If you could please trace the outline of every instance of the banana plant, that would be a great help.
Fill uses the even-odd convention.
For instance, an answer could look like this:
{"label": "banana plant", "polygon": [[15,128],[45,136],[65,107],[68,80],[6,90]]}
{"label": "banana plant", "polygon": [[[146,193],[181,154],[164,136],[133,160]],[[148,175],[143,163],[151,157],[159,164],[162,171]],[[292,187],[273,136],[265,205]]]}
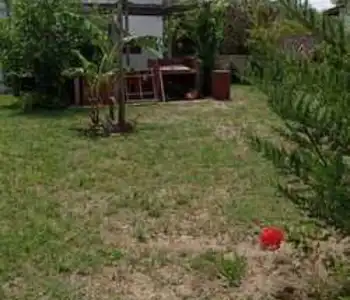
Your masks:
{"label": "banana plant", "polygon": [[[71,68],[64,71],[63,75],[67,77],[74,78],[78,77],[83,78],[88,88],[88,97],[91,104],[90,118],[92,127],[94,131],[106,128],[100,117],[100,107],[102,103],[102,90],[106,87],[113,88],[113,94],[110,98],[111,102],[109,109],[109,121],[115,122],[114,112],[114,108],[116,104],[116,96],[119,94],[118,89],[123,89],[122,67],[121,60],[122,59],[121,50],[124,45],[128,43],[133,43],[147,50],[160,58],[161,53],[156,48],[156,42],[148,37],[141,37],[134,35],[123,33],[127,35],[118,42],[112,42],[107,34],[100,35],[99,41],[94,43],[99,49],[101,54],[101,58],[98,63],[89,60],[78,50],[74,50],[73,54],[77,57],[80,62],[80,66],[75,68]],[[118,101],[119,108],[118,123],[119,130],[123,130],[126,124],[124,98],[122,101]]]}
{"label": "banana plant", "polygon": [[85,84],[88,89],[88,98],[90,102],[91,106],[91,111],[90,116],[91,122],[92,127],[97,130],[101,126],[100,113],[99,108],[102,101],[101,96],[101,90],[103,86],[108,84],[118,73],[118,69],[111,65],[107,66],[110,60],[110,54],[106,52],[102,54],[102,58],[99,64],[93,62],[84,57],[81,52],[77,50],[73,50],[72,52],[79,60],[81,66],[76,68],[71,68],[64,71],[62,75],[72,78],[83,78]]}

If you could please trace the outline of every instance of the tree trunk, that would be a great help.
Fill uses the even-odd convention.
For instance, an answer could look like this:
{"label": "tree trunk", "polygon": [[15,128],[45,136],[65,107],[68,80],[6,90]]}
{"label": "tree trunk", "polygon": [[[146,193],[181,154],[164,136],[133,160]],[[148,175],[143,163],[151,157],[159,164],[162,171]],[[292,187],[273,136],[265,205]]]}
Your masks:
{"label": "tree trunk", "polygon": [[207,97],[211,95],[211,84],[212,72],[212,68],[207,67],[203,67],[202,69],[201,76],[202,74],[201,87],[202,95],[205,97]]}
{"label": "tree trunk", "polygon": [[121,128],[125,127],[126,121],[126,108],[124,95],[123,88],[123,84],[121,81],[120,87],[118,93],[118,123],[120,127]]}

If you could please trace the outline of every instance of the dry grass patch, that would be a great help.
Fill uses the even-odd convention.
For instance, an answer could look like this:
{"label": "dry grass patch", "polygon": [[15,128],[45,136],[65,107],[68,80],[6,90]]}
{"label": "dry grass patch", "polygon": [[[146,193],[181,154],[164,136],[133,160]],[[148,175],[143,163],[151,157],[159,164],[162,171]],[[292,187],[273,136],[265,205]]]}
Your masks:
{"label": "dry grass patch", "polygon": [[[256,230],[252,224],[252,219],[258,219],[267,224],[297,226],[305,220],[288,201],[274,194],[275,175],[273,169],[245,144],[246,131],[266,129],[268,124],[275,122],[258,94],[247,87],[233,87],[233,102],[215,102],[211,101],[161,104],[146,106],[128,106],[129,118],[138,118],[138,131],[132,135],[96,140],[82,139],[73,129],[85,123],[87,111],[78,109],[53,114],[23,115],[4,107],[0,112],[0,161],[2,168],[0,176],[0,190],[2,194],[0,216],[0,295],[3,300],[123,299],[243,299],[283,299],[280,292],[283,288],[274,288],[281,277],[293,282],[294,266],[298,251],[292,249],[288,262],[280,263],[281,252],[274,254],[261,251],[256,244]],[[302,300],[309,296],[303,292],[306,288],[300,285]]]}

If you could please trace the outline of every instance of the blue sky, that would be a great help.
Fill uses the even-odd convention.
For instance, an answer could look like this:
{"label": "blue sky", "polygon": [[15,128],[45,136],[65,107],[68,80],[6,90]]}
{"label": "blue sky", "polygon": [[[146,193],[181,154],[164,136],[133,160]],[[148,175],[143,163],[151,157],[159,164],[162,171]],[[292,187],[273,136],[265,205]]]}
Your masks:
{"label": "blue sky", "polygon": [[330,8],[334,6],[331,2],[330,0],[309,0],[309,3],[315,8],[319,10],[322,10]]}

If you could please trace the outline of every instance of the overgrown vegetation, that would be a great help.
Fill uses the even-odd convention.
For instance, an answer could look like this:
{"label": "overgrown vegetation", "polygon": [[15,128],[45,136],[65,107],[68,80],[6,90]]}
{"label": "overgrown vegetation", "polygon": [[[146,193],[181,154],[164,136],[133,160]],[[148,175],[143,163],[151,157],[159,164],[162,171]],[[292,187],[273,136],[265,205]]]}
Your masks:
{"label": "overgrown vegetation", "polygon": [[320,24],[316,22],[317,18],[312,10],[291,1],[281,1],[285,6],[286,10],[325,41],[314,49],[323,60],[316,62],[300,53],[291,53],[272,46],[265,49],[274,60],[269,61],[270,68],[264,68],[263,78],[256,78],[259,87],[269,95],[269,104],[274,113],[278,114],[285,126],[277,129],[279,134],[285,141],[277,147],[267,141],[256,139],[257,146],[264,152],[289,179],[282,190],[299,203],[308,207],[315,216],[320,217],[346,231],[350,233],[350,224],[346,215],[350,212],[349,183],[348,147],[350,135],[350,120],[347,113],[349,106],[349,82],[348,77],[349,63],[347,59],[347,37],[342,22],[325,20]]}
{"label": "overgrown vegetation", "polygon": [[[178,15],[170,16],[167,26],[167,35],[173,40],[188,40],[192,42],[194,54],[200,59],[202,70],[202,91],[206,96],[210,94],[211,78],[211,73],[215,65],[215,59],[220,49],[224,34],[224,30],[226,19],[226,10],[229,6],[229,2],[225,0],[220,0],[216,1],[208,1],[198,2],[198,6],[194,9]],[[188,1],[182,1],[185,4],[194,2]]]}
{"label": "overgrown vegetation", "polygon": [[[79,67],[73,67],[63,70],[62,75],[68,78],[82,78],[84,81],[84,88],[87,89],[87,93],[91,109],[90,116],[91,126],[86,133],[96,135],[108,135],[113,132],[124,132],[132,130],[131,124],[128,129],[125,114],[125,105],[123,97],[120,93],[121,85],[123,84],[121,76],[121,70],[123,67],[121,60],[120,54],[124,44],[124,37],[120,36],[121,30],[113,20],[113,14],[105,16],[114,30],[115,35],[119,33],[119,39],[113,40],[108,35],[107,31],[99,30],[98,40],[94,40],[95,50],[98,54],[98,59],[88,58],[82,52],[77,49],[73,49],[71,54],[75,56],[79,61]],[[107,100],[109,103],[109,114],[104,120],[101,116],[100,108]],[[116,124],[115,109],[117,98],[119,105],[118,123]]]}
{"label": "overgrown vegetation", "polygon": [[[308,6],[292,0],[280,1],[282,11],[298,24],[304,32],[314,33],[319,43],[313,46],[312,52],[305,53],[287,50],[279,47],[274,38],[265,38],[265,43],[259,43],[260,39],[270,35],[269,28],[257,27],[260,37],[253,42],[254,61],[265,67],[256,72],[252,72],[252,80],[268,97],[268,104],[273,113],[278,116],[282,124],[274,127],[276,134],[280,138],[271,140],[254,133],[252,137],[252,145],[275,165],[280,174],[279,190],[301,208],[320,221],[321,228],[327,225],[335,226],[342,234],[349,235],[350,231],[350,181],[349,156],[350,124],[349,111],[350,107],[349,78],[349,35],[345,30],[342,21],[321,16]],[[349,297],[349,277],[343,275],[342,280],[343,284],[338,290],[334,289],[332,294],[324,297]],[[314,239],[321,240],[325,237],[311,237],[305,233],[300,235],[308,240],[300,243],[305,252]],[[344,268],[349,271],[349,264]]]}
{"label": "overgrown vegetation", "polygon": [[1,45],[0,58],[9,84],[20,93],[24,87],[24,82],[29,81],[30,87],[26,87],[26,91],[30,93],[30,97],[24,97],[25,106],[60,107],[68,105],[70,98],[68,84],[61,72],[77,62],[72,57],[72,49],[81,49],[91,44],[100,31],[82,14],[80,1],[68,0],[47,1],[43,0],[36,1],[24,0],[18,0],[12,4],[10,17],[2,21],[2,26],[0,32],[0,41]]}
{"label": "overgrown vegetation", "polygon": [[[156,41],[146,37],[142,38],[129,34],[117,23],[113,17],[118,16],[121,9],[120,5],[116,9],[100,14],[98,10],[90,7],[88,11],[84,11],[79,0],[39,1],[18,0],[11,7],[11,13],[9,17],[1,21],[0,34],[0,40],[2,47],[0,51],[0,60],[4,68],[8,83],[19,96],[24,109],[31,110],[38,108],[52,108],[65,107],[70,104],[73,96],[73,80],[80,77],[84,82],[84,88],[87,92],[91,108],[89,133],[99,133],[108,134],[112,132],[128,132],[132,130],[132,125],[126,121],[126,111],[123,90],[121,53],[125,44],[133,42],[159,56],[156,46]],[[100,107],[106,100],[110,102],[109,116],[104,121],[100,114]],[[118,121],[115,116],[115,106],[118,102]],[[109,36],[108,27],[113,28]]]}

